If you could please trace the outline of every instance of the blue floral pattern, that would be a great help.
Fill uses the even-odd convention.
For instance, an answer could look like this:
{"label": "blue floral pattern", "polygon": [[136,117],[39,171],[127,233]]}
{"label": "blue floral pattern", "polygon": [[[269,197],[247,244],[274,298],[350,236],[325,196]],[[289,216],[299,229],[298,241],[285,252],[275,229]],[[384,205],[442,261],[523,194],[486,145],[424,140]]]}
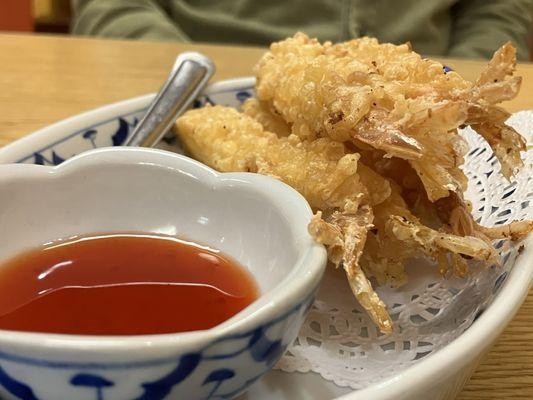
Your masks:
{"label": "blue floral pattern", "polygon": [[[44,165],[57,165],[70,158],[84,151],[90,150],[95,148],[122,145],[127,138],[133,131],[136,125],[146,112],[149,107],[146,107],[99,123],[85,128],[71,134],[67,135],[63,138],[33,153],[20,158],[17,162]],[[193,108],[198,108],[208,104],[219,104],[231,106],[238,106],[254,95],[254,88],[249,86],[249,87],[238,88],[202,96],[202,97],[195,101]]]}
{"label": "blue floral pattern", "polygon": [[[0,352],[0,359],[6,364],[24,364],[32,367],[72,371],[67,375],[71,378],[65,383],[76,389],[73,393],[77,391],[93,391],[95,400],[107,400],[106,391],[122,384],[107,375],[111,372],[170,366],[168,372],[155,380],[138,383],[140,394],[130,400],[165,400],[173,391],[173,398],[186,398],[193,389],[187,385],[187,380],[201,383],[202,393],[194,398],[217,399],[230,399],[245,391],[248,387],[268,372],[286,350],[314,299],[314,292],[303,301],[277,318],[259,327],[244,333],[221,338],[211,343],[199,352],[185,354],[178,357],[145,362],[125,364],[89,364],[70,362],[49,362],[45,360],[20,357]],[[26,400],[49,400],[37,396],[30,383],[9,374],[0,365],[0,386],[15,399]]]}

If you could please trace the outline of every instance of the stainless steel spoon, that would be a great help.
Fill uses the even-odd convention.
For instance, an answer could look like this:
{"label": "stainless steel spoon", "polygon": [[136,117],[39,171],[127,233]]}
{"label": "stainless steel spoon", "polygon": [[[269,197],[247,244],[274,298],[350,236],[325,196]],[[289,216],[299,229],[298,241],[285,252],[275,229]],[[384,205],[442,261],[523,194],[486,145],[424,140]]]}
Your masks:
{"label": "stainless steel spoon", "polygon": [[215,71],[215,67],[212,61],[206,56],[196,52],[185,52],[178,56],[170,74],[165,83],[150,106],[146,114],[138,124],[131,135],[126,141],[124,145],[131,146],[153,147],[158,143],[179,116],[189,108],[192,103],[200,94]]}

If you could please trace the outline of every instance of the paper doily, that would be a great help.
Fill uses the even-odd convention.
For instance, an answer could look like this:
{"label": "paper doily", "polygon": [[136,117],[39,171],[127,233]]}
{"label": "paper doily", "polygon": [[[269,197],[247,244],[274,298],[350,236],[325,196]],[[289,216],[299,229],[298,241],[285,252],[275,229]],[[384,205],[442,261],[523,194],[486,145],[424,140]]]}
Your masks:
{"label": "paper doily", "polygon": [[[492,300],[515,262],[520,244],[510,244],[502,240],[495,243],[502,257],[502,267],[479,268],[473,267],[467,279],[442,279],[434,266],[424,260],[414,261],[408,268],[410,282],[399,289],[379,288],[378,292],[388,306],[392,318],[399,329],[391,336],[382,335],[354,299],[341,270],[328,269],[316,300],[293,345],[277,365],[277,369],[289,372],[315,372],[339,385],[359,389],[398,373],[454,340],[470,326],[476,317]],[[481,224],[489,226],[506,223],[518,219],[533,218],[533,151],[529,151],[524,156],[525,166],[512,183],[507,182],[499,173],[500,166],[486,142],[468,127],[461,132],[470,149],[465,161],[464,170],[469,179],[469,188],[465,196],[474,204],[474,216]],[[531,142],[533,130],[533,111],[524,111],[513,115],[508,122]]]}

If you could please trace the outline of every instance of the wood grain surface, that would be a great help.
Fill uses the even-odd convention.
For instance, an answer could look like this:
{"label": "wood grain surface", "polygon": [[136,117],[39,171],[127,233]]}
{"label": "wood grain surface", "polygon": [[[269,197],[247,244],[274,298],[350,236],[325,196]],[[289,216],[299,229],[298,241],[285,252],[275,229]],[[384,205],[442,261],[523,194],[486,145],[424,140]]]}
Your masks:
{"label": "wood grain surface", "polygon": [[[0,147],[49,124],[102,105],[157,91],[167,75],[176,56],[180,51],[193,50],[202,52],[213,58],[217,66],[215,80],[252,75],[252,67],[264,50],[256,48],[188,44],[118,41],[47,36],[2,34],[0,40]],[[484,359],[458,399],[469,400],[533,399],[533,290],[516,316],[490,352]],[[520,64],[517,73],[523,76],[522,90],[517,98],[504,105],[510,111],[533,109],[533,64]],[[444,63],[470,79],[474,79],[486,62],[444,59]]]}

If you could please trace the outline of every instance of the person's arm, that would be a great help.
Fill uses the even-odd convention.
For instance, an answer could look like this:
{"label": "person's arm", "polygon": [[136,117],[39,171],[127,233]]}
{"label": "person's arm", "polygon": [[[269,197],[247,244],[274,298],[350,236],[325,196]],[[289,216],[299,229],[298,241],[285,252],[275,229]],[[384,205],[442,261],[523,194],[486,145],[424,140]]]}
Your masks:
{"label": "person's arm", "polygon": [[185,41],[189,40],[185,34],[169,17],[164,8],[165,1],[159,0],[72,0],[74,15],[74,23],[72,27],[73,34],[120,38],[129,38],[155,40],[166,40]]}
{"label": "person's arm", "polygon": [[454,26],[452,32],[451,44],[448,55],[458,57],[477,57],[490,58],[495,50],[507,41],[511,41],[517,49],[518,59],[529,60],[528,38],[530,30],[533,0],[460,0],[452,9],[452,16],[454,20]]}

